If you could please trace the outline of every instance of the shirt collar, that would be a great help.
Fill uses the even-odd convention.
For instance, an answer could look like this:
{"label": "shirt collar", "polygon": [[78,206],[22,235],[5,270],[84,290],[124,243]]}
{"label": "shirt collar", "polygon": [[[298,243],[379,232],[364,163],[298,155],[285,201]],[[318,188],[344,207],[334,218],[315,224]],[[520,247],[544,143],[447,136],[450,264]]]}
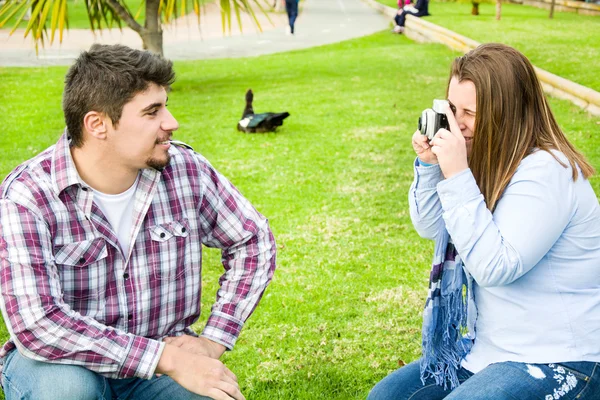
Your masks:
{"label": "shirt collar", "polygon": [[[87,187],[87,185],[80,177],[70,151],[71,142],[66,129],[55,146],[52,161],[52,174],[56,192],[60,193],[67,188],[71,186],[76,186]],[[161,176],[161,172],[150,168],[142,169],[140,180],[138,187],[142,186],[147,193],[153,193],[156,186]]]}
{"label": "shirt collar", "polygon": [[54,150],[51,169],[56,192],[59,193],[71,186],[76,185],[85,186],[78,173],[70,151],[71,141],[65,128],[65,131],[56,144]]}

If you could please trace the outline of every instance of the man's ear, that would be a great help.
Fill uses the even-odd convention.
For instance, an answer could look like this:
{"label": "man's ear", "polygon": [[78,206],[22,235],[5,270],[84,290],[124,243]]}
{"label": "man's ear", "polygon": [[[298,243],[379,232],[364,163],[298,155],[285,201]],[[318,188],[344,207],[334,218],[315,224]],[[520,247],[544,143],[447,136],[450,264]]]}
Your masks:
{"label": "man's ear", "polygon": [[108,118],[105,114],[95,111],[90,111],[83,117],[83,126],[85,130],[89,134],[93,137],[97,139],[102,140],[106,139],[109,121],[107,120]]}

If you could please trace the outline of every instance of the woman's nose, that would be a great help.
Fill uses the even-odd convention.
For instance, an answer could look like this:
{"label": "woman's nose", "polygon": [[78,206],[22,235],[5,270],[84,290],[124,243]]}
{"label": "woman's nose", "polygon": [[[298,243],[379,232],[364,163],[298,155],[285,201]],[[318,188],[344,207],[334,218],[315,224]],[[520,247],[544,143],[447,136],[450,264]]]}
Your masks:
{"label": "woman's nose", "polygon": [[461,130],[461,131],[465,129],[466,129],[465,117],[464,113],[456,113],[456,120],[458,125]]}

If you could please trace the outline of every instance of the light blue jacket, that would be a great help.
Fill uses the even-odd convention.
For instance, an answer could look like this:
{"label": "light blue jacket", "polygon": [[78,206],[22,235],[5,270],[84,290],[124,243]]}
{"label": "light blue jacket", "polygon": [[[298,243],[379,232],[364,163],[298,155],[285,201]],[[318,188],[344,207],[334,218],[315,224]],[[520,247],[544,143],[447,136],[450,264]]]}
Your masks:
{"label": "light blue jacket", "polygon": [[[465,368],[477,372],[491,363],[506,361],[541,363],[576,361],[600,361],[600,206],[589,182],[581,176],[574,183],[571,168],[562,166],[547,151],[537,151],[522,161],[498,203],[493,215],[489,210],[470,170],[466,170],[445,181],[438,165],[424,167],[415,162],[415,177],[409,196],[411,219],[421,237],[433,239],[443,223],[449,233],[467,269],[475,280],[474,295],[478,312],[474,347],[463,362]],[[554,152],[567,166],[567,160],[560,152]]]}

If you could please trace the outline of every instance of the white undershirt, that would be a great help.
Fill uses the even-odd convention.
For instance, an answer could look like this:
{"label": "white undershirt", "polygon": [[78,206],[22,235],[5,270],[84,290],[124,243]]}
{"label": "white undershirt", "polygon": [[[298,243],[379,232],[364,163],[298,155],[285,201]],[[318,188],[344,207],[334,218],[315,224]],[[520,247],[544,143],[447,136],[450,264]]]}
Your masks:
{"label": "white undershirt", "polygon": [[130,237],[133,220],[133,214],[135,199],[135,192],[139,177],[131,187],[124,192],[119,194],[106,194],[92,189],[94,194],[94,202],[105,215],[117,236],[120,246],[126,258],[128,256],[130,245]]}

